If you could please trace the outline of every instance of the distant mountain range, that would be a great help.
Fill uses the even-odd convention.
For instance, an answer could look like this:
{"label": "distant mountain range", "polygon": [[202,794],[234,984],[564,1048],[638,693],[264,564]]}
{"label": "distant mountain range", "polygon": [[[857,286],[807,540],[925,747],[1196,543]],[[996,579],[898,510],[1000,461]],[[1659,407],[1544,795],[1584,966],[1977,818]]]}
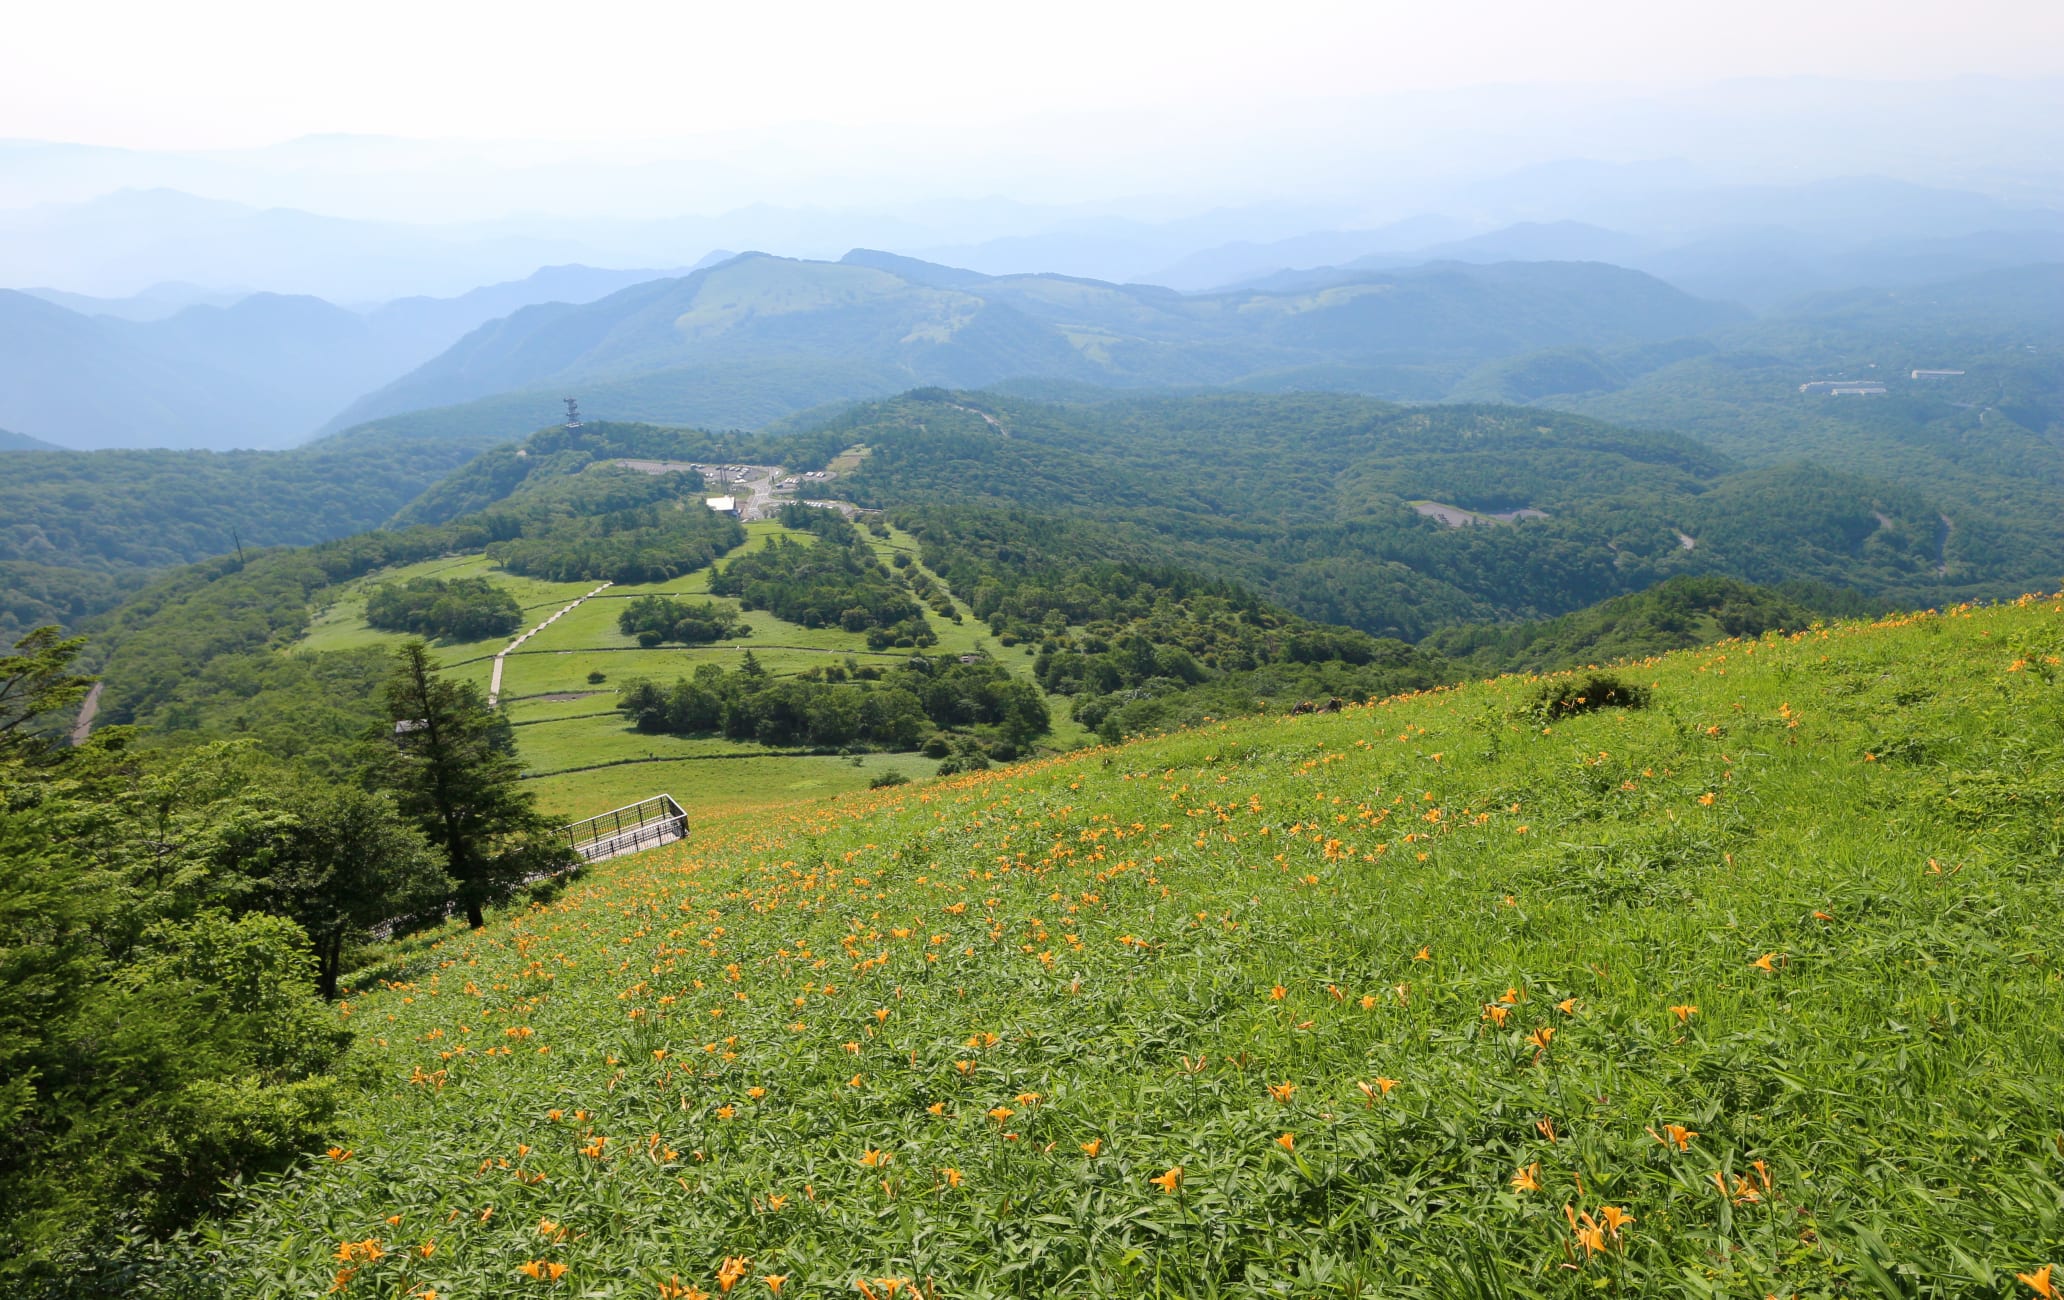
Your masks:
{"label": "distant mountain range", "polygon": [[195,301],[162,315],[152,308],[193,289],[176,285],[106,304],[113,311],[89,316],[50,299],[96,304],[78,296],[0,291],[0,425],[34,431],[66,446],[266,447],[298,444],[345,404],[436,355],[479,324],[542,300],[588,301],[665,272],[564,266],[547,268],[521,281],[483,287],[456,298],[402,298],[361,314],[312,297],[254,293],[225,305]]}
{"label": "distant mountain range", "polygon": [[0,451],[9,450],[32,450],[39,451],[64,450],[55,444],[0,428]]}
{"label": "distant mountain range", "polygon": [[1738,309],[1701,301],[1644,274],[1606,265],[1569,263],[1447,264],[1347,275],[1316,289],[1186,296],[1161,288],[1047,275],[995,276],[858,249],[834,264],[749,254],[687,276],[641,284],[586,305],[539,304],[480,327],[442,355],[347,408],[330,427],[506,395],[534,394],[539,411],[562,390],[596,394],[609,414],[722,426],[750,424],[816,403],[926,386],[977,387],[1019,377],[1115,386],[1237,386],[1255,389],[1344,389],[1403,397],[1438,398],[1461,375],[1487,360],[1552,346],[1630,347],[1703,332],[1746,316]]}
{"label": "distant mountain range", "polygon": [[1310,288],[1365,272],[1439,261],[1597,261],[1644,271],[1695,295],[1767,311],[1822,290],[1916,285],[2011,266],[2064,261],[2064,211],[2008,204],[1988,197],[1865,177],[1790,186],[1701,187],[1582,206],[1586,217],[1512,223],[1492,230],[1423,238],[1442,224],[1432,217],[1369,231],[1319,232],[1269,244],[1229,244],[1197,253],[1145,278],[1183,290]]}

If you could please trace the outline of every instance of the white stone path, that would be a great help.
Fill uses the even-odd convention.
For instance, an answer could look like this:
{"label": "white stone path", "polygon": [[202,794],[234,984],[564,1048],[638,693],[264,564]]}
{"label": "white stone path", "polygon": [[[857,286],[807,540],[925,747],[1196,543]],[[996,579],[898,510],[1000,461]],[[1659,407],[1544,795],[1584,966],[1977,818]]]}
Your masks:
{"label": "white stone path", "polygon": [[489,707],[497,707],[501,692],[505,657],[533,637],[584,602],[611,586],[612,582],[603,583],[520,635],[494,657],[491,682],[487,702]]}

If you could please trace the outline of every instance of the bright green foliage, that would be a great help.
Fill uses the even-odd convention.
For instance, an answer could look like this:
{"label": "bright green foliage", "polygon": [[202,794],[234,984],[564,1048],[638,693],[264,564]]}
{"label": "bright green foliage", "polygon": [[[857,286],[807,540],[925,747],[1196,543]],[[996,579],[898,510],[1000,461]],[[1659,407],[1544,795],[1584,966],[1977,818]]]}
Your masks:
{"label": "bright green foliage", "polygon": [[768,674],[748,655],[746,663],[733,673],[709,663],[667,688],[647,681],[627,684],[619,694],[617,709],[641,731],[680,734],[714,733],[767,745],[841,748],[858,744],[900,750],[915,749],[933,729],[978,732],[987,740],[986,751],[1013,758],[1050,729],[1050,711],[1039,689],[992,662],[935,662],[918,656],[897,669],[834,666],[780,679]]}
{"label": "bright green foliage", "polygon": [[[315,995],[316,967],[303,929],[266,908],[290,882],[284,862],[248,847],[314,835],[320,788],[298,785],[299,809],[275,801],[277,774],[255,764],[247,746],[213,747],[170,759],[141,759],[127,752],[123,732],[103,732],[84,748],[62,747],[42,727],[85,687],[68,666],[80,647],[45,628],[0,665],[0,733],[0,1092],[0,1291],[31,1295],[38,1279],[69,1277],[85,1294],[127,1291],[102,1270],[126,1233],[175,1229],[207,1208],[223,1180],[274,1168],[318,1140],[345,1091],[330,1074],[345,1039]],[[375,841],[349,847],[407,854],[388,812],[352,827]],[[299,897],[312,905],[324,889],[325,851],[313,846],[300,855]],[[332,899],[333,907],[365,907],[378,898]]]}
{"label": "bright green foliage", "polygon": [[464,641],[514,633],[522,624],[522,609],[510,594],[483,578],[438,579],[426,577],[412,579],[403,584],[381,584],[366,600],[366,623],[375,628]]}
{"label": "bright green foliage", "polygon": [[1312,716],[1246,721],[699,829],[691,843],[604,865],[550,905],[397,953],[350,1011],[364,1065],[382,1081],[352,1112],[349,1161],[318,1159],[258,1187],[210,1240],[239,1295],[346,1294],[677,1296],[730,1293],[835,1298],[922,1285],[924,1295],[2026,1295],[2013,1275],[2064,1262],[2060,917],[2064,909],[2064,599],[1738,640],[1617,670],[1649,703],[1539,721],[1540,679],[1510,678]]}
{"label": "bright green foliage", "polygon": [[1642,591],[1553,619],[1529,623],[1464,625],[1436,631],[1421,646],[1479,671],[1537,670],[1647,656],[1700,645],[1731,636],[1757,636],[1768,630],[1802,630],[1824,616],[1867,614],[1874,603],[1852,592],[1800,583],[1777,589],[1758,587],[1727,578],[1679,576]]}
{"label": "bright green foliage", "polygon": [[251,826],[229,845],[228,855],[251,880],[245,903],[298,923],[315,952],[317,992],[334,999],[347,947],[383,923],[418,913],[439,914],[455,883],[444,874],[444,862],[417,830],[402,820],[391,797],[346,786],[292,779],[274,782],[270,791],[284,817]]}
{"label": "bright green foliage", "polygon": [[732,612],[709,601],[690,602],[661,595],[647,595],[630,600],[618,616],[618,628],[624,635],[637,637],[641,645],[648,647],[670,642],[694,645],[749,635],[750,627],[739,621]]}

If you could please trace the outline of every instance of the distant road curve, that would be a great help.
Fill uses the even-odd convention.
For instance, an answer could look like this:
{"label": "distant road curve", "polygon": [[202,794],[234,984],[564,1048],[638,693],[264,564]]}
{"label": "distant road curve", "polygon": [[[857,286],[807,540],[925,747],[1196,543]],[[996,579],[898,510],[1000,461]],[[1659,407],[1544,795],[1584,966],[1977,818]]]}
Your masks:
{"label": "distant road curve", "polygon": [[74,746],[83,745],[89,737],[100,704],[104,683],[95,681],[82,703],[79,714],[69,734],[70,743]]}

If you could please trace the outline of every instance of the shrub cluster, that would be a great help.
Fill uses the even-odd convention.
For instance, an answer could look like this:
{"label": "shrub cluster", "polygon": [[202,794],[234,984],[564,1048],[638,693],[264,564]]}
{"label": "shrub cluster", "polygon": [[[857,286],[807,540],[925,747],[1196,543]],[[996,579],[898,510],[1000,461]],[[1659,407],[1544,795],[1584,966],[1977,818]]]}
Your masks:
{"label": "shrub cluster", "polygon": [[777,537],[767,548],[734,559],[711,577],[709,589],[715,595],[735,597],[745,609],[766,609],[782,620],[806,627],[836,627],[854,633],[868,633],[870,648],[919,647],[936,643],[921,606],[890,569],[882,564],[854,527],[835,512],[790,505],[780,516],[786,526],[814,534],[814,544]]}
{"label": "shrub cluster", "polygon": [[485,578],[442,579],[427,577],[412,579],[403,584],[381,584],[366,601],[366,622],[376,628],[462,642],[514,634],[522,624],[522,610],[514,597]]}
{"label": "shrub cluster", "polygon": [[1000,757],[1009,757],[1050,728],[1050,714],[1039,689],[992,663],[934,663],[919,656],[890,671],[856,665],[817,670],[797,677],[778,678],[766,672],[749,652],[740,668],[729,672],[714,664],[699,665],[692,675],[665,686],[647,681],[628,683],[619,694],[618,709],[642,731],[678,734],[714,734],[776,746],[842,747],[861,744],[896,750],[916,749],[937,731],[980,731]]}
{"label": "shrub cluster", "polygon": [[649,595],[632,599],[619,614],[618,627],[623,634],[637,638],[641,646],[649,648],[667,642],[702,644],[750,635],[750,627],[729,610],[712,602],[688,602],[661,595]]}
{"label": "shrub cluster", "polygon": [[1542,683],[1535,693],[1530,709],[1531,714],[1541,721],[1552,722],[1573,716],[1608,708],[1633,709],[1646,708],[1650,699],[1649,689],[1608,673],[1594,671],[1580,675],[1558,676]]}

